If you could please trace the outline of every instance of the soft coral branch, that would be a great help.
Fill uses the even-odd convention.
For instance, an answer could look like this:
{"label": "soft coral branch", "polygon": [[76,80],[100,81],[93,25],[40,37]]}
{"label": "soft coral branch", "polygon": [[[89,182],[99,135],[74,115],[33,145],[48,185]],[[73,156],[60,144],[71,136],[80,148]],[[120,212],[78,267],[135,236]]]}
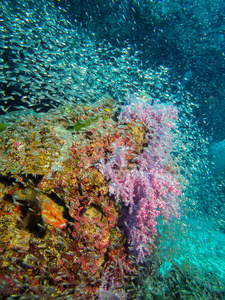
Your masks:
{"label": "soft coral branch", "polygon": [[109,192],[114,196],[117,201],[122,201],[128,209],[128,214],[124,208],[123,220],[130,244],[134,247],[138,260],[142,261],[146,255],[152,251],[157,233],[157,217],[161,214],[166,220],[170,220],[172,216],[179,217],[178,195],[180,194],[180,188],[175,174],[167,166],[172,163],[171,153],[173,142],[171,130],[177,117],[177,111],[175,107],[156,103],[153,106],[139,102],[134,105],[125,106],[122,111],[119,117],[120,123],[135,123],[140,126],[145,126],[146,130],[147,142],[142,152],[132,159],[133,168],[128,168],[127,153],[131,150],[127,145],[123,146],[115,145],[114,152],[110,159],[107,162],[102,159],[99,164],[99,171],[110,181],[109,186]]}

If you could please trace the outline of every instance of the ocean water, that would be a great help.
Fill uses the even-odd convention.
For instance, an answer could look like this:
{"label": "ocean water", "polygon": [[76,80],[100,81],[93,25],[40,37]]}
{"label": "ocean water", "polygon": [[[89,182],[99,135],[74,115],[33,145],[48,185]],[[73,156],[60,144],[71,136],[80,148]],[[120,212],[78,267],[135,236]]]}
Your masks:
{"label": "ocean water", "polygon": [[0,299],[225,299],[225,134],[224,130],[225,64],[225,5],[223,1],[177,1],[118,0],[98,1],[58,0],[46,1],[42,0],[6,1],[0,0],[0,139],[1,143],[0,192]]}

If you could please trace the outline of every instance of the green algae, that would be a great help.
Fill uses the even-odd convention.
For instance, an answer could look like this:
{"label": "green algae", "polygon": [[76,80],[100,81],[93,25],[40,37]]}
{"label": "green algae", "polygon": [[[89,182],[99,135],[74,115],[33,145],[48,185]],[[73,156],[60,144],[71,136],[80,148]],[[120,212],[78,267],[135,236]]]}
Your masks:
{"label": "green algae", "polygon": [[[91,117],[85,120],[80,120],[76,122],[73,126],[68,128],[68,130],[72,131],[76,130],[74,131],[79,131],[84,128],[86,128],[98,120],[98,119],[102,116],[98,115],[95,117]],[[103,119],[105,120],[109,118],[108,116],[104,116]]]}
{"label": "green algae", "polygon": [[7,124],[5,123],[0,123],[0,132],[2,132],[7,128]]}

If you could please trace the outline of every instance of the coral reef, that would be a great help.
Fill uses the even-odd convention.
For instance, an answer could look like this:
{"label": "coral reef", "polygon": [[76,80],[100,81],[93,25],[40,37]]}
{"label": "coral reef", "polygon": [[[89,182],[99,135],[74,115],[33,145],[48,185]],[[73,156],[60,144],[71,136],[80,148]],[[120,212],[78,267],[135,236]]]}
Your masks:
{"label": "coral reef", "polygon": [[126,299],[126,294],[123,289],[131,279],[138,265],[154,248],[157,235],[157,216],[162,215],[166,220],[170,220],[172,216],[179,217],[179,196],[178,171],[171,154],[173,138],[172,131],[176,117],[176,108],[157,103],[153,105],[144,102],[141,96],[135,98],[135,103],[118,108],[110,96],[105,96],[95,104],[66,106],[48,113],[34,116],[18,118],[17,122],[9,125],[1,134],[1,156],[3,163],[1,167],[1,194],[0,221],[1,233],[0,256],[1,283],[0,293],[3,297],[11,294],[20,295],[48,295],[52,297],[70,297],[76,299],[112,299]]}

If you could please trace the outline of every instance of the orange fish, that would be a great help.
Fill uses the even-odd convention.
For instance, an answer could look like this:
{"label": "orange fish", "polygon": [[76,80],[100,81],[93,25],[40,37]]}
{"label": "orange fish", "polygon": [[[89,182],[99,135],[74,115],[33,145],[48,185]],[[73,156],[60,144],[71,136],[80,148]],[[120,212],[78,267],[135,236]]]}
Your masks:
{"label": "orange fish", "polygon": [[37,196],[40,202],[41,211],[42,217],[45,223],[52,225],[55,228],[65,228],[67,224],[65,219],[64,219],[62,210],[55,202],[45,195],[40,193],[38,193]]}
{"label": "orange fish", "polygon": [[56,204],[53,200],[44,194],[40,193],[42,192],[37,192],[30,188],[21,189],[17,188],[13,193],[12,191],[12,196],[14,201],[24,201],[28,203],[33,207],[35,208],[33,212],[40,213],[43,219],[43,221],[47,224],[49,224],[56,228],[63,228],[67,225],[66,221],[63,216],[63,208],[62,208]]}

